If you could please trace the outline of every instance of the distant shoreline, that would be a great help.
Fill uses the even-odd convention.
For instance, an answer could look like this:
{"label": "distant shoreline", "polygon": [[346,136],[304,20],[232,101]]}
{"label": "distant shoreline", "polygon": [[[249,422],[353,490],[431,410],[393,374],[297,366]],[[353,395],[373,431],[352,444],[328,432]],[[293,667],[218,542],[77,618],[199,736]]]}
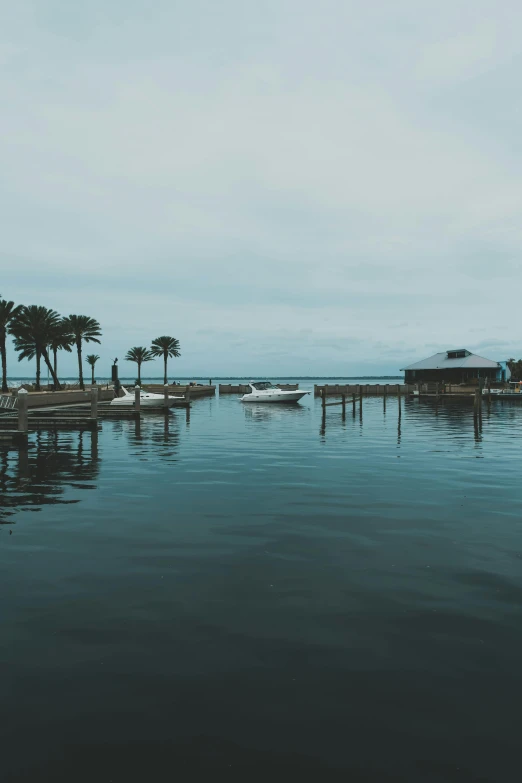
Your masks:
{"label": "distant shoreline", "polygon": [[[350,376],[346,375],[338,376],[331,376],[319,375],[307,376],[296,374],[289,376],[281,376],[277,375],[267,376],[216,376],[212,379],[216,381],[231,380],[250,380],[254,377],[260,380],[270,379],[275,378],[279,380],[289,380],[298,378],[304,380],[312,380],[316,379],[331,380],[369,380],[392,379],[402,379],[403,375],[396,376],[392,375],[369,376],[365,375],[360,375]],[[17,376],[12,378],[8,377],[6,381],[34,381],[34,376]],[[210,376],[189,376],[177,375],[176,378],[186,378],[190,377],[193,380],[208,380]],[[163,376],[143,376],[143,381],[163,381]],[[60,376],[60,381],[78,381],[77,376]],[[130,381],[135,380],[135,375],[131,376],[121,376],[120,381]],[[106,382],[110,378],[102,378],[100,375],[99,380]]]}

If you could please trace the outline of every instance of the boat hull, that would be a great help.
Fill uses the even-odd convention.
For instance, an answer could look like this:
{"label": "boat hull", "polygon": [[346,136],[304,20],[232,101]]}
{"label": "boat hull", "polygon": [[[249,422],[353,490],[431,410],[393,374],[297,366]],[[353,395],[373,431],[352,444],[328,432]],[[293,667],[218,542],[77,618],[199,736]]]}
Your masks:
{"label": "boat hull", "polygon": [[247,394],[240,398],[242,402],[249,403],[270,403],[270,404],[298,402],[298,401],[311,392],[305,391],[284,391],[272,394],[268,393],[259,394],[253,393]]}
{"label": "boat hull", "polygon": [[[164,396],[159,394],[145,392],[140,395],[140,409],[148,409],[152,408],[156,409],[173,407],[178,402],[182,402],[185,398],[181,396],[169,396],[166,401]],[[126,393],[124,396],[115,398],[111,401],[110,405],[114,407],[120,407],[131,408],[135,407],[135,399],[133,394]]]}

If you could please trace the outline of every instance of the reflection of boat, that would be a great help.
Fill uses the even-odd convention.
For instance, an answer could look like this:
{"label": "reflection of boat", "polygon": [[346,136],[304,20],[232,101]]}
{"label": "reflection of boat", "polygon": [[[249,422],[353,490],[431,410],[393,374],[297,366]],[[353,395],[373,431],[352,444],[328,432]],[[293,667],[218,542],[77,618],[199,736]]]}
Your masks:
{"label": "reflection of boat", "polygon": [[[172,407],[177,401],[185,399],[183,396],[169,396],[168,401],[166,406],[164,395],[140,390],[140,408],[153,408]],[[135,404],[135,395],[122,386],[123,396],[114,398],[110,404],[111,406],[122,407],[133,407]]]}
{"label": "reflection of boat", "polygon": [[242,402],[257,403],[281,403],[298,402],[301,398],[310,393],[309,391],[291,390],[285,390],[273,385],[269,382],[250,382],[249,384],[251,391],[240,398]]}
{"label": "reflection of boat", "polygon": [[501,398],[518,399],[522,400],[522,381],[513,381],[515,382],[510,382],[509,387],[499,389],[495,388],[490,389],[484,388],[482,392],[484,396],[489,396],[491,393],[491,398]]}

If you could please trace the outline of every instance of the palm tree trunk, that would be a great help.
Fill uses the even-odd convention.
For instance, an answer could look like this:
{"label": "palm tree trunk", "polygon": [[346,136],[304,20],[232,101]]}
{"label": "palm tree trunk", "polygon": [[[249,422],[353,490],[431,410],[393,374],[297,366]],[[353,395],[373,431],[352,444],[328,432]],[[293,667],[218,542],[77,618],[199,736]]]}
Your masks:
{"label": "palm tree trunk", "polygon": [[84,383],[82,367],[82,342],[81,338],[77,340],[77,351],[78,355],[79,375],[79,383],[81,390],[85,390]]}
{"label": "palm tree trunk", "polygon": [[40,385],[41,365],[41,353],[38,348],[36,351],[36,374],[35,391],[40,391],[41,389]]}
{"label": "palm tree trunk", "polygon": [[45,363],[49,370],[52,378],[55,390],[60,390],[61,386],[57,377],[56,371],[51,364],[49,354],[47,349],[43,349],[42,354],[44,358]]}
{"label": "palm tree trunk", "polygon": [[141,362],[137,362],[138,370],[138,386],[142,387],[141,386]]}
{"label": "palm tree trunk", "polygon": [[91,365],[92,373],[91,384],[94,385],[95,383],[95,369],[94,365],[95,364]]}
{"label": "palm tree trunk", "polygon": [[53,348],[53,357],[54,373],[56,377],[57,375],[57,349],[55,348]]}
{"label": "palm tree trunk", "polygon": [[164,356],[164,383],[165,385],[168,384],[167,371],[167,353],[165,353]]}
{"label": "palm tree trunk", "polygon": [[0,333],[0,348],[2,368],[2,393],[7,393],[8,389],[7,384],[7,375],[6,352],[6,336],[5,331],[3,328]]}

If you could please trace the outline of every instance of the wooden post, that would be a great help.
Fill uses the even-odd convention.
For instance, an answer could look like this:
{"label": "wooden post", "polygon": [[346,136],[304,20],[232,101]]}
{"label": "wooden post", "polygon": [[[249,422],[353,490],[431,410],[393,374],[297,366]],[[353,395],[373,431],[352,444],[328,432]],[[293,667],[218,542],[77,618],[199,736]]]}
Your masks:
{"label": "wooden post", "polygon": [[28,433],[28,392],[22,387],[18,392],[18,428],[17,426],[19,432]]}
{"label": "wooden post", "polygon": [[98,415],[98,388],[96,384],[91,387],[91,418],[97,421]]}
{"label": "wooden post", "polygon": [[187,402],[187,407],[190,407],[191,389],[190,385],[188,385],[187,388],[185,396],[186,404]]}
{"label": "wooden post", "polygon": [[342,417],[345,418],[346,414],[346,394],[342,394]]}
{"label": "wooden post", "polygon": [[324,411],[326,404],[326,392],[324,388],[321,390],[321,394],[322,408]]}
{"label": "wooden post", "polygon": [[397,384],[397,395],[400,402],[401,394],[401,389],[400,384]]}
{"label": "wooden post", "polygon": [[386,400],[387,394],[387,390],[388,384],[385,384],[384,386],[384,390],[383,395]]}
{"label": "wooden post", "polygon": [[354,418],[355,417],[356,411],[356,395],[354,392],[352,395],[353,414]]}
{"label": "wooden post", "polygon": [[136,385],[135,388],[135,409],[138,413],[140,410],[140,397],[141,389],[140,387]]}
{"label": "wooden post", "polygon": [[474,411],[475,415],[478,415],[479,403],[479,393],[480,393],[478,389],[476,389],[474,395]]}
{"label": "wooden post", "polygon": [[167,410],[169,406],[169,402],[168,397],[169,397],[168,392],[169,388],[168,384],[164,384],[164,406]]}

